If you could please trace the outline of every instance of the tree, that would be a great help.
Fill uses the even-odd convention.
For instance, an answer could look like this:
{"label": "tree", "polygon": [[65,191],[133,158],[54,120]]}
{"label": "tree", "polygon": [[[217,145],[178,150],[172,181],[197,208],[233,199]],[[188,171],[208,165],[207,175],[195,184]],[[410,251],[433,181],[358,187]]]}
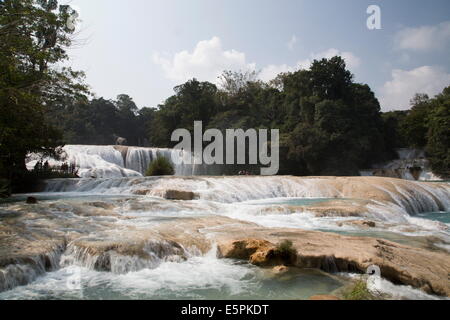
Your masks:
{"label": "tree", "polygon": [[403,133],[400,128],[404,120],[407,116],[407,111],[390,111],[382,114],[383,124],[383,130],[384,140],[386,145],[386,149],[391,151],[389,158],[393,159],[397,156],[394,151],[395,149],[407,147],[407,143]]}
{"label": "tree", "polygon": [[427,135],[428,140],[426,149],[433,172],[443,178],[448,179],[450,178],[450,87],[448,87],[443,90],[442,94],[438,95],[432,102],[434,106],[433,110],[430,115],[428,124],[429,128]]}
{"label": "tree", "polygon": [[[384,142],[383,125],[379,104],[374,94],[367,85],[358,84],[353,82],[353,75],[346,69],[345,62],[339,57],[313,62],[310,70],[300,70],[294,73],[283,74],[281,79],[285,104],[283,109],[287,111],[284,118],[285,145],[287,149],[287,159],[296,163],[300,163],[304,171],[300,174],[310,174],[357,175],[360,168],[368,167],[374,162],[383,160],[389,153]],[[299,166],[290,168],[292,172],[298,173]]]}
{"label": "tree", "polygon": [[[369,86],[353,82],[353,76],[346,68],[344,60],[339,57],[314,61],[310,69],[281,74],[268,84],[256,79],[256,73],[224,72],[221,78],[222,82],[218,90],[213,84],[191,80],[175,88],[175,95],[169,98],[154,113],[151,124],[151,139],[154,146],[169,147],[174,145],[170,140],[171,133],[177,128],[185,128],[191,131],[194,121],[202,120],[204,128],[216,128],[223,131],[230,128],[280,129],[281,147],[280,154],[281,174],[293,174],[300,175],[317,174],[358,175],[360,169],[392,156],[392,152],[385,140],[384,126],[379,103]],[[235,172],[234,167],[228,172]]]}
{"label": "tree", "polygon": [[427,94],[416,94],[411,101],[411,105],[412,107],[407,116],[401,123],[401,131],[405,138],[408,145],[414,148],[424,148],[427,143],[428,122],[427,124],[428,119],[432,106],[431,102]]}
{"label": "tree", "polygon": [[341,57],[336,56],[329,59],[315,60],[312,64],[310,70],[310,83],[313,95],[324,99],[328,99],[332,100],[341,99],[345,100],[349,98],[350,88],[352,84],[353,76],[350,71],[347,70],[345,62]]}
{"label": "tree", "polygon": [[71,35],[72,31],[68,29],[66,23],[69,16],[73,11],[69,6],[59,6],[56,0],[5,0],[0,3],[0,148],[0,159],[3,169],[1,175],[10,178],[15,178],[25,171],[25,156],[30,152],[41,152],[45,154],[55,154],[56,147],[62,143],[62,134],[46,120],[46,112],[51,102],[60,100],[64,97],[76,98],[86,94],[87,88],[82,84],[83,74],[64,67],[55,66],[69,58],[65,49],[71,45]]}
{"label": "tree", "polygon": [[202,121],[205,126],[217,112],[218,103],[217,100],[217,88],[214,84],[207,82],[199,82],[195,78],[185,83],[174,88],[175,94],[167,99],[164,104],[159,106],[159,110],[155,115],[154,119],[151,124],[153,134],[151,138],[153,143],[157,146],[162,147],[169,147],[174,146],[177,142],[170,142],[171,134],[175,129],[183,128],[193,132],[194,121]]}

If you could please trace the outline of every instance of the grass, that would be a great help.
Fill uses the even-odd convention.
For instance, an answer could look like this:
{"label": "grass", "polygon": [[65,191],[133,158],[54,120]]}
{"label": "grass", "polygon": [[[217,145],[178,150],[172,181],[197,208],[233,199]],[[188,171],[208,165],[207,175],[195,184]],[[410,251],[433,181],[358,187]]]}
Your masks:
{"label": "grass", "polygon": [[163,157],[158,157],[155,161],[151,162],[148,169],[146,173],[146,176],[161,176],[174,175],[175,171],[173,166],[169,160]]}
{"label": "grass", "polygon": [[377,297],[373,294],[370,291],[367,286],[367,282],[362,279],[360,279],[351,287],[343,294],[344,299],[347,300],[377,300]]}

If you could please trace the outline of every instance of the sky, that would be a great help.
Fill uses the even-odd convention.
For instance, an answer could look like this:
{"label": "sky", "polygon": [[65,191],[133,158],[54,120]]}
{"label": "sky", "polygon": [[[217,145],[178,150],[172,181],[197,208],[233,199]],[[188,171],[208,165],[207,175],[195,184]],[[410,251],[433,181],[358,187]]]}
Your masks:
{"label": "sky", "polygon": [[[79,13],[75,43],[70,50],[70,64],[74,69],[86,71],[86,80],[97,97],[112,99],[123,93],[131,96],[139,107],[156,107],[174,93],[172,88],[194,77],[201,81],[219,82],[217,78],[224,70],[258,71],[261,80],[268,81],[279,73],[309,67],[312,60],[341,54],[358,83],[367,83],[375,93],[384,111],[408,109],[410,100],[415,93],[425,93],[433,97],[450,84],[450,0],[419,1],[415,0],[276,0],[129,0],[67,0],[61,2],[71,4]],[[369,29],[366,24],[370,16],[366,11],[371,4],[380,7],[381,29]]]}

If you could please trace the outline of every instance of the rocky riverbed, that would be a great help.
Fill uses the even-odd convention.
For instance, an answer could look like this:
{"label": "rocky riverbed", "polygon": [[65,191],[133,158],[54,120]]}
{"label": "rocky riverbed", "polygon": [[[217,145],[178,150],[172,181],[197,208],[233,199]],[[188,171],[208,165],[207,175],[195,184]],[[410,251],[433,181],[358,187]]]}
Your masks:
{"label": "rocky riverbed", "polygon": [[[0,206],[0,292],[0,298],[29,298],[24,292],[37,284],[46,286],[51,282],[47,277],[74,266],[88,272],[98,272],[95,277],[100,278],[109,274],[117,279],[132,274],[161,271],[168,267],[183,266],[203,257],[237,263],[242,273],[269,270],[271,274],[284,268],[322,272],[323,282],[330,283],[330,277],[341,277],[345,274],[364,274],[369,267],[374,265],[379,267],[382,278],[395,285],[412,287],[431,296],[450,297],[450,281],[449,226],[448,222],[426,219],[418,215],[429,213],[449,211],[450,188],[447,184],[423,183],[384,178],[358,178],[230,177],[224,178],[205,177],[201,178],[133,178],[121,179],[48,181],[46,192],[32,195],[38,199],[37,204],[26,204],[20,196],[12,203]],[[287,241],[292,243],[293,256],[280,253],[279,244]],[[316,292],[311,288],[311,294],[330,294],[335,285],[328,290]],[[167,281],[177,283],[176,279],[164,273]],[[249,281],[244,277],[238,281],[237,287]],[[344,286],[347,280],[339,279],[341,284],[335,287]],[[221,281],[220,274],[214,282]],[[228,278],[224,270],[223,279]]]}

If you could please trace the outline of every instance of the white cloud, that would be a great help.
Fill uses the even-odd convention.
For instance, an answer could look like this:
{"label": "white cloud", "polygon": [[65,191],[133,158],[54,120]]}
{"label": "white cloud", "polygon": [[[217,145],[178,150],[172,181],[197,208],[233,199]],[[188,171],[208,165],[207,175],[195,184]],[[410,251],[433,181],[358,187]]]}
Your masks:
{"label": "white cloud", "polygon": [[312,53],[309,59],[302,60],[298,62],[299,66],[305,69],[309,68],[314,60],[319,60],[324,58],[329,59],[335,56],[341,56],[345,61],[349,70],[353,70],[359,67],[361,63],[361,59],[356,56],[351,52],[341,51],[335,48],[331,48],[327,50],[319,53]]}
{"label": "white cloud", "polygon": [[408,71],[398,69],[392,70],[392,79],[384,84],[380,91],[380,101],[382,108],[386,111],[394,109],[397,110],[405,110],[410,108],[409,102],[416,93],[425,93],[432,97],[442,91],[446,86],[450,85],[450,74],[438,67],[427,66],[424,66]]}
{"label": "white cloud", "polygon": [[292,51],[294,48],[294,47],[298,41],[297,37],[295,36],[297,35],[292,35],[291,39],[290,40],[287,44],[288,48]]}
{"label": "white cloud", "polygon": [[394,38],[395,42],[395,46],[397,49],[401,49],[417,51],[429,51],[439,49],[444,47],[450,43],[450,20],[437,25],[431,26],[423,26],[415,28],[405,28],[396,33]]}
{"label": "white cloud", "polygon": [[289,66],[285,64],[281,65],[269,65],[262,69],[259,74],[258,77],[263,81],[267,82],[274,79],[278,75],[281,73],[292,72],[293,72],[298,68],[290,66]]}
{"label": "white cloud", "polygon": [[361,59],[359,58],[351,52],[347,52],[338,50],[338,49],[331,48],[327,50],[319,53],[312,53],[309,58],[298,61],[296,65],[290,66],[285,64],[281,65],[270,65],[262,69],[259,75],[260,79],[264,81],[268,81],[274,79],[279,73],[284,72],[293,72],[300,69],[309,69],[311,65],[314,60],[319,60],[323,58],[329,59],[335,56],[340,56],[344,59],[346,63],[348,68],[352,71],[359,67],[361,63]]}
{"label": "white cloud", "polygon": [[[153,56],[153,62],[162,68],[166,77],[174,82],[181,83],[193,78],[196,78],[201,81],[209,81],[214,83],[218,83],[218,78],[224,70],[241,71],[256,71],[256,64],[247,62],[246,54],[233,49],[229,50],[223,50],[221,41],[219,37],[214,37],[211,39],[198,42],[196,46],[192,52],[185,50],[178,52],[172,57],[167,57],[155,52]],[[292,72],[301,68],[305,69],[309,68],[314,59],[329,58],[338,55],[342,56],[345,60],[350,70],[357,68],[360,64],[360,59],[350,52],[341,51],[332,48],[323,52],[310,54],[310,58],[298,61],[296,64],[291,66],[286,64],[278,65],[269,65],[263,68],[259,74],[259,79],[266,81],[272,80],[279,74],[283,72]],[[294,35],[291,41],[293,43],[298,41]]]}
{"label": "white cloud", "polygon": [[153,54],[153,62],[161,66],[167,78],[176,82],[184,82],[195,77],[202,81],[217,82],[217,78],[221,75],[224,70],[245,71],[249,70],[252,71],[257,67],[254,63],[247,63],[245,54],[235,50],[223,50],[220,38],[214,37],[210,40],[200,41],[196,46],[192,52],[184,51],[178,52],[171,58],[164,57],[157,53]]}

